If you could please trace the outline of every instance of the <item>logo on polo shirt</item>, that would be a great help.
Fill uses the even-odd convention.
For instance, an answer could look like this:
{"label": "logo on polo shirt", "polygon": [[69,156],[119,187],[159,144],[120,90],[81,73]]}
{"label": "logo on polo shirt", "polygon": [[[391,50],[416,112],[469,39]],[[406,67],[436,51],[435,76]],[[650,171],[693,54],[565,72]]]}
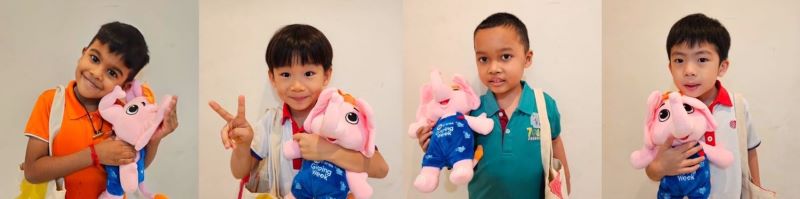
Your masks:
{"label": "logo on polo shirt", "polygon": [[533,113],[530,117],[530,122],[531,126],[527,128],[527,132],[528,132],[527,136],[529,141],[533,141],[540,140],[540,121],[538,113]]}
{"label": "logo on polo shirt", "polygon": [[731,120],[729,123],[729,124],[732,129],[736,129],[736,120],[734,119],[735,120]]}

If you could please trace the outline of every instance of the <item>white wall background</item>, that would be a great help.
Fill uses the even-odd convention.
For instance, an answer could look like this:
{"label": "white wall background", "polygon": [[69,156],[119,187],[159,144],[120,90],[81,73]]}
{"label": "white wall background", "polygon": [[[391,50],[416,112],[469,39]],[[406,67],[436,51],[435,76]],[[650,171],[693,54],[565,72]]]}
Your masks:
{"label": "white wall background", "polygon": [[151,60],[139,75],[139,79],[149,83],[157,95],[172,94],[179,96],[178,108],[179,128],[162,142],[155,162],[147,171],[146,182],[152,191],[162,192],[175,198],[197,198],[197,122],[196,117],[197,97],[197,1],[154,1],[140,2],[116,1],[0,1],[0,10],[0,83],[6,91],[0,104],[0,124],[6,131],[0,135],[0,156],[5,160],[0,163],[0,176],[5,176],[0,182],[0,198],[12,198],[18,194],[21,175],[18,171],[18,164],[23,161],[28,138],[22,135],[35,101],[43,91],[73,79],[77,61],[81,54],[81,49],[86,46],[102,24],[113,21],[121,21],[135,26],[142,32],[149,47]]}
{"label": "white wall background", "polygon": [[374,198],[406,198],[399,194],[408,186],[402,182],[403,148],[396,140],[405,139],[403,122],[400,114],[403,110],[402,101],[402,30],[401,5],[399,1],[318,1],[310,2],[270,1],[204,1],[200,1],[200,88],[198,109],[200,113],[200,127],[199,194],[203,198],[234,198],[238,190],[238,182],[232,177],[229,166],[230,152],[223,149],[218,132],[225,122],[206,105],[209,100],[216,100],[228,110],[235,110],[237,96],[241,94],[247,97],[247,118],[252,122],[257,120],[266,108],[281,105],[268,80],[267,66],[264,59],[266,47],[274,32],[287,24],[302,23],[314,26],[324,33],[331,43],[334,51],[332,82],[328,85],[346,90],[355,96],[367,100],[375,110],[377,138],[376,143],[390,167],[389,175],[383,180],[369,180],[375,191]]}
{"label": "white wall background", "polygon": [[793,105],[800,100],[800,95],[796,91],[800,86],[800,65],[795,59],[800,52],[800,2],[792,1],[641,1],[607,0],[603,2],[603,125],[603,198],[652,198],[657,190],[657,183],[649,180],[643,170],[634,170],[629,163],[629,154],[642,146],[642,125],[647,95],[654,90],[673,90],[666,51],[666,37],[673,23],[686,15],[699,12],[720,20],[730,33],[732,41],[729,57],[731,64],[727,74],[722,78],[723,84],[733,92],[742,93],[749,103],[753,122],[762,142],[758,150],[762,183],[768,188],[777,191],[782,198],[800,198],[800,190],[796,189],[796,179],[800,177],[797,171],[800,165],[794,155],[800,148],[796,143],[800,136],[794,130],[800,128],[798,109]]}
{"label": "white wall background", "polygon": [[[473,46],[473,31],[480,22],[491,14],[502,11],[509,12],[520,18],[527,26],[534,56],[532,67],[526,70],[524,78],[532,86],[544,89],[556,99],[562,116],[563,137],[570,166],[574,198],[592,198],[600,195],[601,171],[597,164],[601,159],[600,111],[601,55],[600,37],[601,27],[600,1],[561,1],[557,0],[539,1],[433,1],[409,0],[404,2],[404,66],[403,129],[413,121],[419,98],[419,89],[428,79],[431,68],[439,68],[446,77],[456,73],[464,75],[481,95],[487,88],[481,84],[477,76]],[[406,198],[468,198],[467,187],[451,185],[444,174],[440,179],[440,187],[432,194],[422,194],[410,186],[419,171],[422,152],[416,141],[401,135],[403,142],[402,184],[405,188]]]}

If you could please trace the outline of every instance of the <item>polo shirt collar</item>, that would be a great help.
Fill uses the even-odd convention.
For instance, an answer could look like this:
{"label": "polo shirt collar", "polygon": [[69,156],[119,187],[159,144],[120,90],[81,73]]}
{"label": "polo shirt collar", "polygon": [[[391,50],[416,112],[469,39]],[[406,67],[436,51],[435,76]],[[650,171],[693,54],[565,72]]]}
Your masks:
{"label": "polo shirt collar", "polygon": [[64,92],[65,96],[65,113],[68,119],[75,120],[87,116],[87,112],[83,105],[79,101],[75,93],[74,86],[75,88],[76,81],[72,80],[68,84],[65,88]]}
{"label": "polo shirt collar", "polygon": [[[529,86],[526,81],[519,81],[522,86],[521,94],[516,111],[522,112],[529,115],[533,113],[535,104],[533,103],[522,103],[525,102],[531,102],[533,99],[533,90]],[[481,101],[485,103],[485,107],[486,111],[489,115],[487,116],[491,117],[499,113],[500,109],[496,99],[494,93],[488,90]]]}
{"label": "polo shirt collar", "polygon": [[728,91],[724,88],[719,80],[717,80],[715,84],[715,88],[716,86],[718,90],[718,93],[714,100],[709,106],[709,108],[716,106],[718,104],[729,107],[732,107],[732,102],[729,95]]}

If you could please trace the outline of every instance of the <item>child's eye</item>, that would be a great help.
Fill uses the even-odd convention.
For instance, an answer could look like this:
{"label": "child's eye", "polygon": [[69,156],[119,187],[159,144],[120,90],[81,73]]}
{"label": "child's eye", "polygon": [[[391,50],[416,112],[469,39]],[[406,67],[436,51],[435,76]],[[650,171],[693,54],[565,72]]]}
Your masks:
{"label": "child's eye", "polygon": [[285,72],[278,74],[282,77],[286,77],[284,78],[289,77],[290,77],[290,74],[288,72]]}
{"label": "child's eye", "polygon": [[672,62],[677,63],[683,63],[684,60],[680,58],[677,58],[672,60],[674,61]]}
{"label": "child's eye", "polygon": [[701,63],[704,63],[709,61],[709,59],[707,58],[700,58],[697,60]]}
{"label": "child's eye", "polygon": [[92,63],[98,64],[100,60],[99,59],[98,57],[94,55],[90,55],[90,60],[91,58]]}
{"label": "child's eye", "polygon": [[118,73],[116,71],[112,69],[108,69],[107,72],[110,76],[115,78],[118,77]]}
{"label": "child's eye", "polygon": [[314,76],[316,73],[312,71],[308,71],[303,74],[307,77],[309,77]]}
{"label": "child's eye", "polygon": [[486,57],[479,57],[478,60],[479,63],[486,63],[488,62],[488,58]]}
{"label": "child's eye", "polygon": [[510,54],[503,54],[501,57],[502,60],[507,61],[511,59],[512,57],[512,55]]}

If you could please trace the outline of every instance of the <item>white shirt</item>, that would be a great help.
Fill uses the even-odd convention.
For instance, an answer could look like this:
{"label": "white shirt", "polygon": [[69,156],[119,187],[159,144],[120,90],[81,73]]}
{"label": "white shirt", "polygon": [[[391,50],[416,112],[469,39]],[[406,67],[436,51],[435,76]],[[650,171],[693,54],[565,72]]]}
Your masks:
{"label": "white shirt", "polygon": [[[717,146],[722,146],[733,154],[734,159],[732,165],[726,169],[722,169],[711,163],[711,193],[709,197],[723,199],[740,198],[741,194],[742,180],[742,168],[749,169],[749,165],[741,165],[741,161],[742,155],[749,155],[747,154],[740,154],[739,141],[738,133],[736,128],[741,127],[747,127],[747,143],[748,149],[753,149],[759,145],[761,141],[754,130],[749,113],[748,104],[745,99],[740,99],[743,103],[744,111],[747,122],[747,124],[741,124],[736,121],[736,112],[733,106],[728,106],[721,104],[716,104],[713,108],[713,116],[718,126],[715,132],[715,137]],[[732,93],[728,93],[731,101],[736,103]]]}
{"label": "white shirt", "polygon": [[[282,147],[283,143],[292,140],[292,127],[291,120],[282,120],[281,117],[282,109],[278,108],[268,109],[262,117],[254,124],[253,128],[254,132],[253,139],[251,143],[251,151],[263,161],[270,161],[270,155],[276,155],[280,156],[280,166],[279,175],[281,184],[279,184],[281,191],[284,195],[290,193],[291,189],[291,185],[294,177],[298,172],[298,170],[294,170],[292,161],[283,156]],[[271,132],[274,128],[274,125],[282,125],[281,140],[277,148],[278,154],[270,154],[270,138]],[[271,164],[266,164],[259,172],[261,179],[265,179],[272,180],[267,171],[271,168]],[[275,119],[272,117],[279,117],[278,120],[283,122],[283,124],[274,124]]]}

